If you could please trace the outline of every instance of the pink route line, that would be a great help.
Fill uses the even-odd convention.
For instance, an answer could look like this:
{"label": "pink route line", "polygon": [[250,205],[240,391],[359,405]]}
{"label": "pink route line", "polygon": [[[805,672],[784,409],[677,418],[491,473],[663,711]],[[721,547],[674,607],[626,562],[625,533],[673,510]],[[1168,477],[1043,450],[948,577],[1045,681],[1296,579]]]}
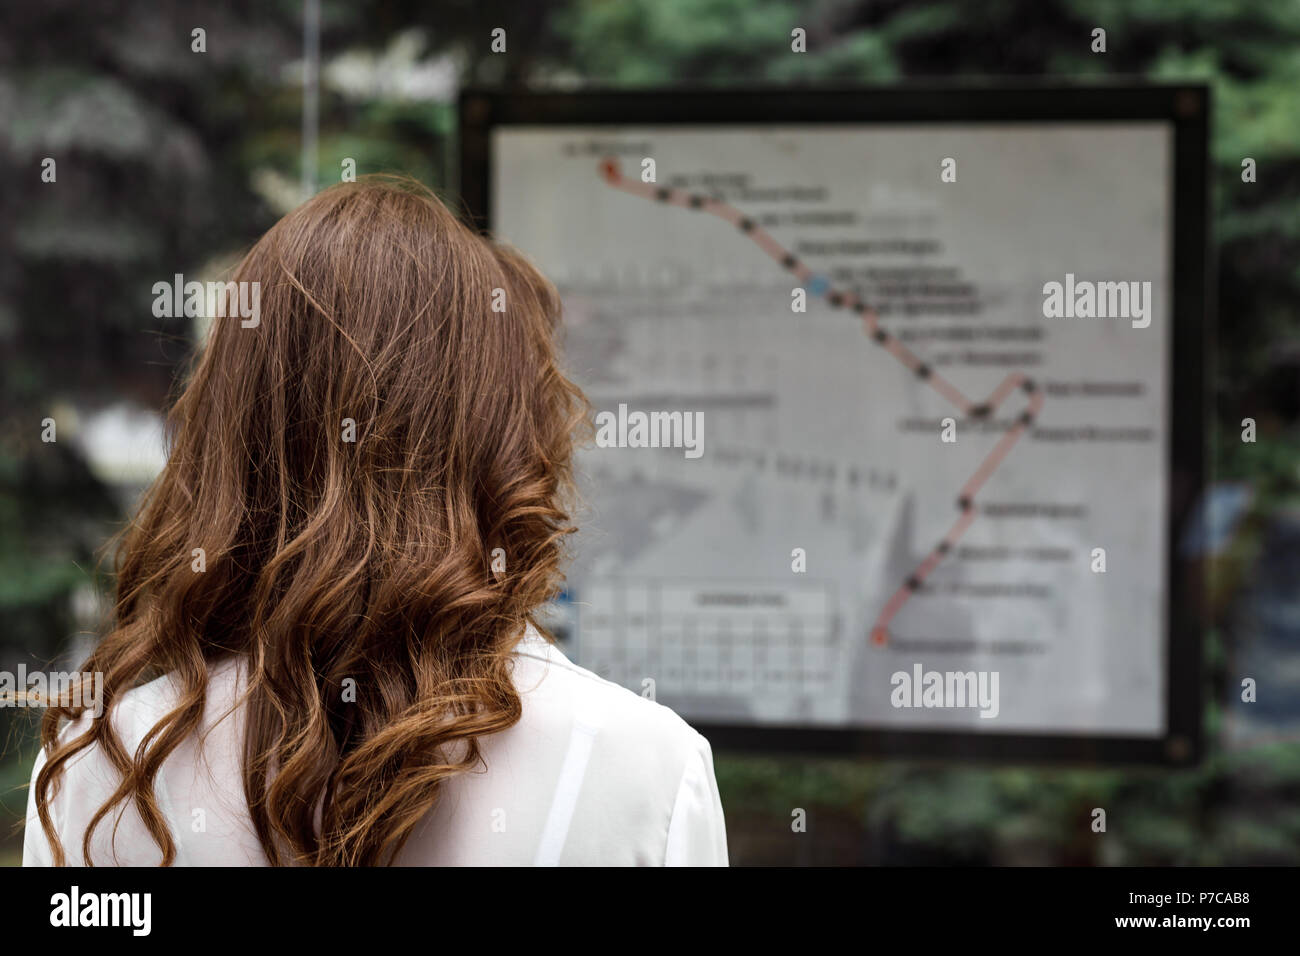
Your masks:
{"label": "pink route line", "polygon": [[[972,403],[962,392],[879,326],[877,311],[853,294],[835,289],[828,284],[824,297],[833,307],[848,307],[861,314],[867,334],[968,418],[988,418],[1018,387],[1029,395],[1027,406],[960,490],[957,504],[962,514],[909,577],[890,597],[871,629],[871,642],[879,646],[889,642],[888,625],[974,521],[974,498],[1036,418],[1044,402],[1043,393],[1023,373],[1011,372],[982,403]],[[640,197],[673,206],[707,212],[740,229],[770,257],[804,283],[815,274],[754,221],[735,208],[711,197],[623,178],[615,159],[604,159],[599,172],[610,186]]]}

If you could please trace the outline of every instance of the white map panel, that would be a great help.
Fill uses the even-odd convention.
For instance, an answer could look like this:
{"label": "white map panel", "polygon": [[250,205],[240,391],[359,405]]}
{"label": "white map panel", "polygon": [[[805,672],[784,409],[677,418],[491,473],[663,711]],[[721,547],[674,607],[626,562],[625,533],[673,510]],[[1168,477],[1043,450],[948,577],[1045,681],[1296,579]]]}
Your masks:
{"label": "white map panel", "polygon": [[[1157,123],[1062,124],[515,127],[494,131],[491,217],[495,233],[526,252],[561,288],[568,366],[597,409],[702,412],[702,456],[690,459],[681,448],[590,447],[579,456],[585,506],[570,579],[569,649],[582,664],[639,692],[653,679],[656,698],[697,722],[1160,737],[1164,733],[1170,262],[1170,127]],[[926,670],[999,672],[1000,713],[990,721],[971,709],[905,709],[890,705],[890,675],[920,663]],[[1043,285],[1076,281],[1151,283],[1150,326],[1137,329],[1129,318],[1045,318]],[[940,181],[942,159],[956,159],[957,182]],[[807,312],[792,312],[793,289],[807,290]],[[642,159],[654,158],[656,183],[642,184]],[[1107,572],[1094,573],[1093,548],[1105,548]],[[958,440],[941,442],[943,419],[952,417]],[[794,549],[806,552],[806,572],[792,571]],[[967,513],[958,500],[981,474]]]}

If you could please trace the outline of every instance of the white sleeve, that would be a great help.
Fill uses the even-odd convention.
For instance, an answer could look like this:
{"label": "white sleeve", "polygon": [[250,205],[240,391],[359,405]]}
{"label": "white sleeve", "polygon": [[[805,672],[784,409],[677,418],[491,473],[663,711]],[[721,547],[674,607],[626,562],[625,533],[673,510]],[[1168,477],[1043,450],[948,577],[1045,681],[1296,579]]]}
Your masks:
{"label": "white sleeve", "polygon": [[697,734],[696,746],[688,759],[679,786],[669,824],[664,866],[728,866],[728,853],[724,816],[714,771],[711,748],[706,738]]}
{"label": "white sleeve", "polygon": [[[46,762],[46,753],[43,746],[38,753],[32,772],[28,795],[24,837],[22,863],[23,867],[53,866],[52,851],[40,822],[36,807],[36,785],[37,775]],[[54,823],[58,827],[57,815]],[[55,814],[53,806],[50,813]]]}
{"label": "white sleeve", "polygon": [[[65,765],[56,794],[51,801],[50,814],[69,866],[84,866],[83,839],[90,820],[115,792],[122,777],[96,744],[77,752]],[[100,865],[139,866],[157,865],[162,856],[133,803],[130,799],[102,821],[91,838],[92,861]],[[37,775],[46,762],[46,755],[43,749],[35,762],[29,789],[24,839],[23,862],[25,866],[53,866],[53,853],[37,815],[35,783]],[[142,736],[137,727],[133,732],[123,733],[122,727],[131,727],[133,714],[120,712],[115,716],[119,722],[118,735],[129,752],[133,752]],[[72,739],[87,730],[86,716],[62,728],[60,743]],[[155,784],[155,797],[166,820],[169,804],[161,772]]]}

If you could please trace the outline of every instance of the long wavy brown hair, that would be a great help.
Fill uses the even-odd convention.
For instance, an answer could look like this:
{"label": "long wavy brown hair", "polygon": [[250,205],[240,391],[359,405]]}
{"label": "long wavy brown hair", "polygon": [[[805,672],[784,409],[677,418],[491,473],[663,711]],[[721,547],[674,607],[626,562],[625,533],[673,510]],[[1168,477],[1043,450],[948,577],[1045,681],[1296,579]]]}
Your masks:
{"label": "long wavy brown hair", "polygon": [[[560,311],[556,289],[516,252],[469,230],[429,191],[408,180],[374,178],[328,188],[275,224],[234,270],[235,283],[260,283],[260,321],[251,328],[236,318],[219,318],[168,418],[169,459],[118,543],[115,620],[81,670],[104,673],[103,717],[71,739],[60,739],[62,721],[81,717],[82,707],[52,705],[41,724],[47,761],[35,781],[40,821],[59,865],[68,862],[51,820],[50,802],[71,757],[96,746],[121,773],[121,783],[84,832],[83,857],[90,864],[91,834],[120,805],[134,804],[168,866],[177,850],[154,795],[154,782],[169,754],[201,728],[210,667],[235,655],[247,661],[243,786],[256,835],[272,864],[366,865],[391,863],[451,776],[482,766],[479,738],[510,728],[522,713],[507,661],[526,624],[559,587],[574,441],[586,430],[587,402],[557,366],[555,337]],[[180,698],[132,754],[114,732],[112,715],[124,692],[162,674],[173,674]]]}

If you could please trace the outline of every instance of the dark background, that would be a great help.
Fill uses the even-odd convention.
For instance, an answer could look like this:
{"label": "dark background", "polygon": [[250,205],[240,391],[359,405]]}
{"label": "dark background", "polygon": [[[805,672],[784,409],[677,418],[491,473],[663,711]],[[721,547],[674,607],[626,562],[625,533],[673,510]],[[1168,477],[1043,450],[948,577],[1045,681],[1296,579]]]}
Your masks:
{"label": "dark background", "polygon": [[[355,159],[358,172],[405,171],[431,184],[455,206],[456,98],[459,88],[530,89],[879,84],[929,79],[975,84],[1008,76],[1085,83],[1107,78],[1208,82],[1214,99],[1211,150],[1212,233],[1217,261],[1216,340],[1206,441],[1214,490],[1207,501],[1214,531],[1201,549],[1206,571],[1206,758],[1194,769],[1059,767],[718,755],[717,768],[735,863],[1257,864],[1300,860],[1300,0],[1056,0],[909,2],[742,0],[538,0],[516,3],[323,2],[318,183],[336,182],[343,158]],[[112,569],[99,555],[153,472],[147,440],[199,329],[151,315],[152,283],[179,273],[213,278],[301,197],[302,3],[88,3],[49,1],[6,8],[0,26],[0,655],[0,668],[69,665],[101,624]],[[0,861],[17,863],[25,788],[35,750],[33,712],[0,710]],[[790,29],[807,29],[808,53],[790,53]],[[1258,702],[1240,702],[1241,678],[1259,681]],[[1108,833],[1091,832],[1091,808],[1107,809]],[[490,31],[507,30],[508,53],[490,53]],[[44,418],[58,421],[58,442],[39,440]],[[793,809],[807,810],[808,832],[791,833]],[[1241,442],[1242,418],[1258,422],[1258,441]],[[41,182],[43,158],[57,160],[57,183]],[[1106,29],[1107,53],[1090,52],[1095,27]],[[1257,161],[1257,182],[1241,182],[1244,157]],[[206,53],[191,51],[192,29],[206,30]]]}

